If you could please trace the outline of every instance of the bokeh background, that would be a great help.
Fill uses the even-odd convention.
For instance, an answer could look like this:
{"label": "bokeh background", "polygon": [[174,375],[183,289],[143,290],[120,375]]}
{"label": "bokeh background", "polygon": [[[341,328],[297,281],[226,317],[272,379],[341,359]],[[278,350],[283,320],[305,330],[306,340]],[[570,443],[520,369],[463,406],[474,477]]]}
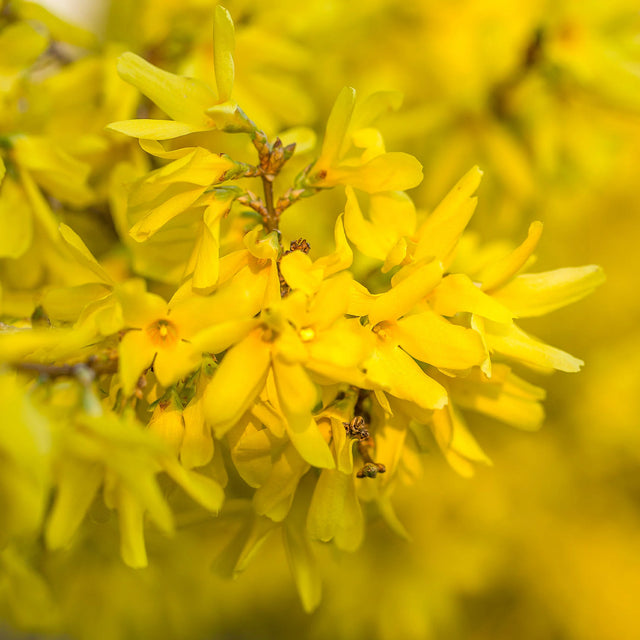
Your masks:
{"label": "bokeh background", "polygon": [[[603,266],[608,282],[588,299],[542,319],[523,322],[524,328],[586,361],[583,372],[536,378],[548,390],[547,419],[540,433],[516,432],[493,422],[477,420],[472,429],[495,464],[468,480],[456,476],[435,450],[426,462],[424,477],[396,492],[397,513],[412,538],[404,541],[378,521],[371,524],[363,547],[355,554],[327,554],[317,568],[324,578],[323,604],[311,616],[302,612],[279,541],[269,540],[243,575],[231,582],[210,571],[211,564],[224,565],[220,552],[230,540],[210,523],[181,532],[177,540],[150,540],[163,561],[139,573],[112,563],[107,548],[77,551],[82,573],[65,571],[66,558],[57,558],[55,596],[62,604],[72,637],[119,638],[281,638],[501,640],[632,640],[640,637],[638,602],[640,591],[640,262],[640,5],[631,0],[525,0],[435,0],[275,1],[230,0],[225,4],[236,22],[238,89],[271,129],[312,123],[320,134],[333,100],[345,83],[363,92],[389,88],[405,93],[403,108],[380,123],[390,150],[410,150],[425,165],[425,182],[411,194],[421,208],[430,208],[473,163],[485,170],[472,229],[480,239],[519,242],[534,218],[545,222],[535,270],[594,263]],[[150,51],[168,68],[187,58],[187,68],[204,75],[211,0],[83,1],[49,0],[41,3],[100,35],[144,55]],[[24,619],[38,615],[29,603]],[[193,569],[193,555],[203,560]],[[270,88],[284,87],[277,97]]]}

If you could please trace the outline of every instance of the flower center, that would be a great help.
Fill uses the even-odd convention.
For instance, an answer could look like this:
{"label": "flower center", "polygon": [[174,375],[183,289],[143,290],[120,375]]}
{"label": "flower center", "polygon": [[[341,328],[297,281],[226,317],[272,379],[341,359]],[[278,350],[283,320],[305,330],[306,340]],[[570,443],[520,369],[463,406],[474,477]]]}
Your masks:
{"label": "flower center", "polygon": [[166,347],[173,346],[178,341],[179,337],[178,327],[167,319],[160,319],[147,326],[146,330],[154,345]]}

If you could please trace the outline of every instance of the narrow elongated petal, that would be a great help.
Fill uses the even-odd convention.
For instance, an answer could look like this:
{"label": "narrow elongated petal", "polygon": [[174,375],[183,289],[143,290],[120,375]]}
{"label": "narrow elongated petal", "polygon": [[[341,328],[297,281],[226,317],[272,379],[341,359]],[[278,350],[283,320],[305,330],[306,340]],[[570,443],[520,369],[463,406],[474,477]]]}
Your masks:
{"label": "narrow elongated petal", "polygon": [[209,511],[216,513],[221,509],[224,499],[224,492],[219,483],[214,480],[199,473],[186,469],[178,462],[177,458],[168,458],[163,461],[163,467],[170,477],[189,495],[202,506]]}
{"label": "narrow elongated petal", "polygon": [[365,219],[355,194],[351,186],[347,186],[346,191],[347,200],[345,205],[344,218],[345,231],[348,237],[363,254],[380,260],[384,260],[392,245],[392,239],[385,233],[385,229],[379,229],[371,222]]}
{"label": "narrow elongated petal", "polygon": [[553,271],[533,274],[526,274],[517,276],[503,287],[493,292],[492,297],[500,302],[512,311],[516,317],[525,317],[540,316],[577,301],[588,295],[605,280],[604,272],[600,267],[592,265],[582,267],[558,269]]}
{"label": "narrow elongated petal", "polygon": [[169,197],[148,213],[131,228],[130,233],[131,237],[138,242],[143,242],[153,235],[162,227],[173,218],[187,210],[205,191],[205,186],[198,186],[181,190],[176,194]]}
{"label": "narrow elongated petal", "polygon": [[204,405],[206,418],[218,437],[227,432],[249,407],[264,386],[271,361],[270,346],[262,340],[262,331],[257,331],[250,334],[242,341],[227,352],[205,392]]}
{"label": "narrow elongated petal", "polygon": [[288,512],[300,479],[308,469],[309,465],[299,454],[291,442],[284,449],[274,464],[269,479],[254,493],[253,503],[257,513],[261,515],[265,515],[275,521],[282,521],[286,516]]}
{"label": "narrow elongated petal", "polygon": [[8,178],[2,183],[2,196],[0,200],[0,258],[16,258],[24,254],[31,244],[33,236],[33,214],[24,193],[12,179]]}
{"label": "narrow elongated petal", "polygon": [[64,461],[60,466],[57,479],[57,488],[53,507],[46,526],[45,537],[47,547],[51,549],[60,549],[67,545],[80,524],[93,500],[103,478],[104,472],[100,465],[71,459]]}
{"label": "narrow elongated petal", "polygon": [[314,330],[321,330],[330,327],[347,313],[353,279],[351,273],[343,272],[338,275],[323,281],[321,286],[312,299],[309,308],[307,318],[309,326],[313,326]]}
{"label": "narrow elongated petal", "polygon": [[417,314],[408,316],[398,321],[395,337],[401,347],[416,359],[440,368],[455,369],[465,369],[481,363],[487,357],[480,335],[473,330],[452,324],[434,312],[427,311]]}
{"label": "narrow elongated petal", "polygon": [[144,527],[143,523],[144,509],[126,487],[122,486],[118,488],[117,497],[118,519],[120,534],[120,550],[123,561],[131,568],[141,568],[146,567],[148,563],[144,538]]}
{"label": "narrow elongated petal", "polygon": [[311,418],[311,413],[317,402],[318,397],[317,390],[302,365],[298,364],[289,364],[275,356],[272,363],[278,398],[282,410],[292,431],[302,432],[308,429]]}
{"label": "narrow elongated petal", "polygon": [[496,322],[510,323],[513,316],[511,311],[493,298],[485,293],[478,287],[465,274],[452,274],[445,277],[429,298],[429,302],[435,312],[443,316],[452,317],[459,312],[466,312],[475,314]]}
{"label": "narrow elongated petal", "polygon": [[180,450],[180,460],[183,466],[188,469],[205,465],[209,463],[213,457],[214,451],[214,444],[210,428],[205,421],[202,397],[196,396],[183,411],[184,435]]}
{"label": "narrow elongated petal", "polygon": [[215,9],[214,16],[213,39],[213,46],[216,84],[218,92],[218,101],[224,102],[229,100],[232,92],[234,77],[234,64],[233,53],[235,46],[234,26],[229,12],[219,4]]}
{"label": "narrow elongated petal", "polygon": [[200,81],[175,75],[160,69],[133,53],[127,52],[118,58],[118,72],[123,79],[137,88],[163,111],[174,120],[205,128],[210,125],[210,119],[205,115],[205,110],[217,102],[217,96],[212,89]]}
{"label": "narrow elongated petal", "polygon": [[314,266],[323,270],[324,278],[349,268],[353,261],[353,253],[346,238],[344,225],[343,214],[340,214],[336,221],[334,229],[334,238],[336,247],[333,252],[325,256],[320,257],[314,262]]}
{"label": "narrow elongated petal", "polygon": [[318,564],[307,536],[304,532],[294,529],[292,525],[288,525],[283,528],[285,547],[290,566],[303,607],[306,613],[312,613],[320,603],[322,595],[322,586]]}
{"label": "narrow elongated petal", "polygon": [[365,163],[355,167],[343,165],[330,169],[327,173],[326,179],[319,183],[328,186],[339,184],[347,184],[371,194],[390,191],[403,191],[418,186],[423,179],[422,166],[414,156],[403,152],[389,152],[377,156]]}
{"label": "narrow elongated petal", "polygon": [[448,398],[446,390],[437,382],[427,375],[411,357],[396,346],[379,341],[378,346],[372,355],[366,362],[367,375],[374,387],[378,387],[396,397],[408,400],[425,409],[432,409],[441,408],[447,404]]}
{"label": "narrow elongated petal", "polygon": [[222,352],[231,346],[241,341],[260,321],[252,318],[247,320],[234,320],[217,324],[213,324],[209,327],[199,332],[190,338],[190,342],[195,348],[201,352],[206,352],[217,354]]}
{"label": "narrow elongated petal", "polygon": [[486,341],[490,350],[526,364],[547,369],[554,369],[567,372],[574,372],[579,371],[584,362],[561,350],[548,345],[533,338],[514,325],[505,325],[486,322]]}
{"label": "narrow elongated petal", "polygon": [[544,419],[544,411],[540,403],[545,398],[545,391],[523,380],[511,372],[505,364],[494,364],[492,378],[488,379],[481,374],[473,373],[465,378],[455,379],[450,382],[450,393],[457,406],[484,414],[517,428],[529,431],[534,431],[540,428]]}
{"label": "narrow elongated petal", "polygon": [[335,461],[328,445],[321,433],[315,421],[311,418],[306,429],[298,431],[294,431],[290,426],[289,420],[285,422],[287,429],[288,436],[296,449],[303,459],[311,465],[318,468],[329,469],[335,468]]}
{"label": "narrow elongated petal", "polygon": [[436,260],[418,268],[410,275],[386,292],[377,296],[369,312],[369,320],[373,326],[382,320],[394,320],[410,312],[418,302],[427,296],[440,281],[442,274],[442,264]]}
{"label": "narrow elongated petal", "polygon": [[231,457],[236,468],[241,477],[250,487],[258,488],[264,484],[269,476],[273,467],[272,452],[274,441],[269,429],[257,428],[252,418],[246,425],[242,424],[231,430],[227,436],[231,445]]}
{"label": "narrow elongated petal", "polygon": [[471,477],[475,474],[474,463],[492,464],[473,436],[469,431],[460,414],[452,408],[448,406],[433,413],[432,428],[437,442],[452,468],[464,477]]}
{"label": "narrow elongated petal", "polygon": [[307,530],[311,538],[325,542],[330,541],[335,535],[340,526],[343,515],[349,485],[353,483],[351,475],[332,469],[325,469],[321,473],[315,488],[307,516]]}
{"label": "narrow elongated petal", "polygon": [[97,276],[98,281],[110,285],[114,283],[112,279],[91,253],[82,240],[68,225],[61,223],[59,227],[60,234],[71,252],[81,265],[87,268]]}
{"label": "narrow elongated petal", "polygon": [[433,257],[443,260],[450,254],[456,245],[460,236],[466,227],[475,209],[477,202],[477,198],[471,197],[478,187],[482,176],[482,173],[477,166],[471,169],[452,189],[421,226],[418,232],[418,243],[415,253],[415,259],[419,260],[429,257]]}
{"label": "narrow elongated petal", "polygon": [[106,128],[114,131],[119,132],[132,137],[151,140],[168,140],[199,131],[206,130],[208,127],[170,120],[137,119],[135,120],[127,120],[110,123]]}
{"label": "narrow elongated petal", "polygon": [[338,96],[329,117],[326,128],[321,155],[316,166],[320,170],[325,170],[335,163],[341,154],[344,141],[349,125],[354,107],[355,101],[355,90],[350,87],[344,87]]}
{"label": "narrow elongated petal", "polygon": [[125,394],[131,395],[142,372],[150,366],[154,356],[156,349],[152,343],[146,331],[140,330],[134,330],[128,332],[122,339],[118,347],[119,359],[119,372],[122,385]]}
{"label": "narrow elongated petal", "polygon": [[541,236],[543,227],[542,222],[536,221],[530,225],[527,237],[522,244],[511,253],[500,260],[487,267],[478,277],[482,282],[482,289],[486,291],[491,291],[499,288],[520,271],[524,267],[536,248]]}

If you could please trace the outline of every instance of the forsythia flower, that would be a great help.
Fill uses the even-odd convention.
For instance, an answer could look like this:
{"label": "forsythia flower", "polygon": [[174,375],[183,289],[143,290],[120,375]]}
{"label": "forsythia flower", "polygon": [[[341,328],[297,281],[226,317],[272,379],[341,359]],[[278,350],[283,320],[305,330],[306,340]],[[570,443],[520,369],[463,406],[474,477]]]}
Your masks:
{"label": "forsythia flower", "polygon": [[[361,546],[370,514],[377,512],[394,532],[408,535],[394,510],[394,492],[420,475],[425,453],[435,442],[456,472],[471,477],[477,463],[491,464],[466,421],[475,412],[522,429],[535,430],[543,420],[544,391],[520,377],[521,370],[578,372],[583,361],[528,334],[515,321],[546,314],[589,295],[604,280],[601,269],[593,265],[529,273],[543,225],[535,221],[519,247],[477,246],[467,228],[475,211],[482,172],[473,166],[431,211],[422,210],[405,191],[422,182],[422,164],[411,154],[388,150],[376,122],[401,106],[399,93],[385,90],[357,102],[355,89],[344,87],[330,113],[321,147],[316,154],[307,129],[265,133],[233,99],[235,31],[229,12],[218,5],[213,15],[214,88],[202,80],[167,71],[128,51],[117,62],[118,75],[171,119],[132,117],[133,109],[105,105],[104,112],[126,114],[75,149],[66,150],[45,132],[31,131],[10,100],[12,132],[1,135],[0,258],[17,261],[40,243],[50,255],[56,276],[36,278],[18,313],[5,312],[0,329],[0,401],[8,413],[0,428],[0,454],[7,464],[0,477],[3,527],[0,543],[10,549],[45,542],[44,554],[80,548],[117,527],[122,561],[131,568],[152,567],[161,546],[156,535],[178,536],[211,526],[236,539],[225,547],[220,563],[230,575],[240,573],[269,534],[279,531],[305,611],[318,607],[321,595],[316,542],[353,552]],[[20,20],[0,34],[27,66],[39,58],[44,44]],[[294,217],[299,210],[333,230],[334,247],[286,234],[283,221]],[[15,92],[21,67],[7,65],[0,80]],[[86,231],[100,219],[104,234]],[[118,79],[107,74],[102,80],[107,90]],[[153,109],[140,97],[140,114]],[[20,47],[20,32],[30,40]]]}

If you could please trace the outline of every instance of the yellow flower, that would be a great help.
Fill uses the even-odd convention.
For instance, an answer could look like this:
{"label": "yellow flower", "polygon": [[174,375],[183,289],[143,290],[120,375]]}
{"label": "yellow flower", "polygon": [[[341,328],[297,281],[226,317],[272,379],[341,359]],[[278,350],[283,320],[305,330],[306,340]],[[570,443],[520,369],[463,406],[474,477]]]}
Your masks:
{"label": "yellow flower", "polygon": [[234,46],[234,27],[229,13],[222,6],[217,6],[214,15],[214,52],[217,92],[204,83],[196,79],[178,76],[160,69],[131,52],[121,55],[118,64],[118,70],[122,78],[137,88],[171,118],[171,120],[139,119],[116,122],[109,125],[109,129],[139,138],[153,140],[166,140],[197,132],[233,127],[248,130],[238,112],[237,104],[230,101],[234,78],[233,50]]}
{"label": "yellow flower", "polygon": [[256,323],[252,318],[261,302],[252,291],[245,288],[241,280],[236,280],[210,297],[188,295],[175,298],[168,304],[159,296],[145,291],[142,281],[133,281],[118,288],[116,294],[122,309],[123,324],[127,330],[118,347],[121,384],[126,394],[131,394],[141,374],[153,365],[154,374],[162,386],[170,386],[200,365],[203,352],[219,353],[235,342]]}
{"label": "yellow flower", "polygon": [[355,101],[355,90],[346,86],[339,95],[328,120],[321,154],[313,167],[310,179],[314,187],[327,187],[343,184],[371,193],[408,189],[417,186],[422,181],[422,166],[414,157],[402,152],[386,152],[381,134],[371,126],[372,122],[384,112],[399,106],[400,98],[396,92],[378,92],[356,106]]}

